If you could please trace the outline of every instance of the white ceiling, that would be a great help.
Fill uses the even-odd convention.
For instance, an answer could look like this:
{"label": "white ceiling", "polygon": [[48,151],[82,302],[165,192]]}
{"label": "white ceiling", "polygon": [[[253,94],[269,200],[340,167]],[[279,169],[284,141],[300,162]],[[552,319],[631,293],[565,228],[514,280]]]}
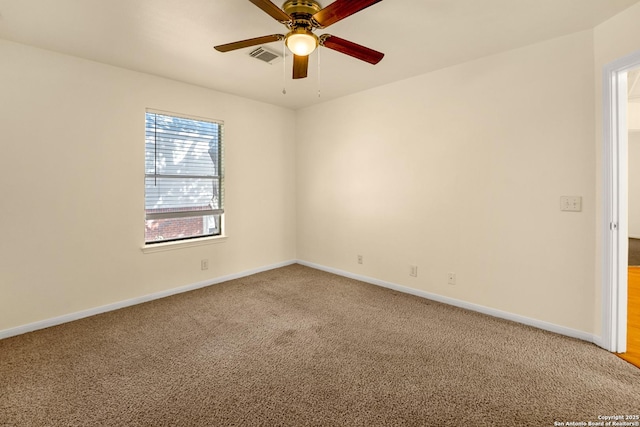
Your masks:
{"label": "white ceiling", "polygon": [[[384,0],[316,34],[330,33],[386,53],[385,59],[374,66],[327,49],[321,49],[321,74],[319,83],[316,53],[311,55],[308,79],[291,80],[291,65],[289,57],[284,71],[282,64],[269,65],[248,56],[249,48],[227,53],[215,52],[211,46],[259,36],[285,32],[285,28],[247,0],[0,0],[0,38],[6,39],[126,68],[166,77],[290,108],[298,108],[503,51],[582,30],[590,29],[640,0]],[[282,43],[271,43],[268,47],[281,51]],[[287,95],[281,94],[284,83]]]}

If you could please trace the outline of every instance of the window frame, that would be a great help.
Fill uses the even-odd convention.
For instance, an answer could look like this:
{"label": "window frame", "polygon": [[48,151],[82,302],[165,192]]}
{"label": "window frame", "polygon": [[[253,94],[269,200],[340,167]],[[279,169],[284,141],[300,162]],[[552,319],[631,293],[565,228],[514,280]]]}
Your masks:
{"label": "window frame", "polygon": [[[224,121],[204,117],[149,108],[145,108],[145,165],[143,173],[144,183],[144,190],[143,202],[145,229],[144,229],[142,250],[146,253],[169,250],[184,247],[190,247],[226,241],[225,224],[224,195],[225,191],[224,186],[225,181],[224,164]],[[203,210],[204,215],[199,215],[197,210],[189,212],[161,212],[147,213],[147,179],[164,177],[164,175],[154,173],[150,175],[147,173],[146,158],[146,144],[147,136],[146,123],[148,114],[154,114],[181,119],[212,123],[218,126],[218,152],[216,166],[216,176],[194,176],[194,179],[206,178],[218,183],[218,192],[219,208]],[[147,220],[158,220],[172,218],[179,218],[200,217],[205,218],[210,215],[217,215],[217,223],[218,234],[213,234],[198,235],[159,241],[147,241],[146,224]],[[174,177],[170,173],[166,177]],[[190,175],[185,175],[186,179]]]}

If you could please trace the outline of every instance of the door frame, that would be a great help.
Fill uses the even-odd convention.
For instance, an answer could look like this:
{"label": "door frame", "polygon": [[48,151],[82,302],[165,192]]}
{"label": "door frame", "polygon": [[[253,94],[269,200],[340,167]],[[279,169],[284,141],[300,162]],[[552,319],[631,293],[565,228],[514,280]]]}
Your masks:
{"label": "door frame", "polygon": [[602,234],[603,238],[602,247],[602,342],[598,344],[611,352],[622,353],[626,351],[627,315],[628,231],[628,180],[627,71],[640,67],[640,50],[606,65],[603,69],[603,166]]}

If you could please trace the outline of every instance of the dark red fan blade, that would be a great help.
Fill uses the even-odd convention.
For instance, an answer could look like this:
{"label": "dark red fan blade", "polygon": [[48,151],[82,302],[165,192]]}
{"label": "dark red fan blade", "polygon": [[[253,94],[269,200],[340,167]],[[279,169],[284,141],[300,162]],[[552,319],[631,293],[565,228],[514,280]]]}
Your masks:
{"label": "dark red fan blade", "polygon": [[337,0],[312,16],[314,20],[323,27],[327,27],[378,2],[383,0]]}
{"label": "dark red fan blade", "polygon": [[308,62],[309,56],[302,56],[294,55],[293,70],[293,79],[299,79],[307,77],[308,66]]}
{"label": "dark red fan blade", "polygon": [[283,39],[285,37],[283,35],[275,34],[274,35],[264,36],[226,44],[222,45],[215,46],[214,49],[221,52],[227,52],[243,48],[257,45],[267,43],[278,41]]}
{"label": "dark red fan blade", "polygon": [[381,61],[385,54],[366,47],[332,35],[323,35],[321,38],[321,45],[328,48],[356,58],[374,65]]}
{"label": "dark red fan blade", "polygon": [[261,9],[275,19],[280,22],[287,22],[291,20],[290,16],[281,9],[275,5],[275,4],[268,0],[248,0]]}

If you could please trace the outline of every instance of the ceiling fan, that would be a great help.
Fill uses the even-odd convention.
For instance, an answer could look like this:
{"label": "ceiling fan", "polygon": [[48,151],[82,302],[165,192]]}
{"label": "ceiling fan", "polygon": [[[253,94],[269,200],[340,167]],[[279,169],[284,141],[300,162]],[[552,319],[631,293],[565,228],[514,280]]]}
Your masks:
{"label": "ceiling fan", "polygon": [[293,68],[293,79],[307,78],[308,62],[308,57],[319,45],[342,53],[372,64],[376,64],[382,60],[384,54],[369,48],[329,34],[324,34],[319,37],[312,32],[316,29],[325,28],[382,0],[337,0],[324,8],[315,0],[286,0],[281,9],[269,0],[248,0],[288,28],[289,32],[285,35],[276,34],[219,45],[214,47],[217,51],[226,52],[261,44],[284,40],[286,45],[294,55]]}

